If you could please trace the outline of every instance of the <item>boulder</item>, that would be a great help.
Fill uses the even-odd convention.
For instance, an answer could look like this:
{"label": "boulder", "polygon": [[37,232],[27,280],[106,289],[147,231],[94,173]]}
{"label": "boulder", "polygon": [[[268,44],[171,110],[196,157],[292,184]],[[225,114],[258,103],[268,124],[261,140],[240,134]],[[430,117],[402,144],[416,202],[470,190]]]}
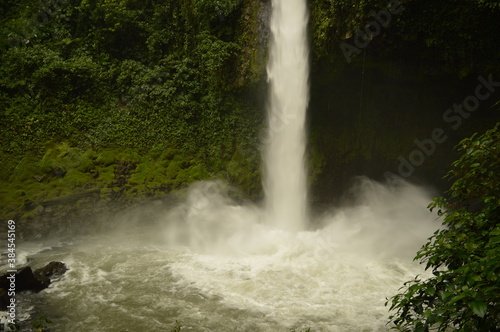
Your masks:
{"label": "boulder", "polygon": [[7,306],[10,302],[10,299],[8,295],[8,291],[6,289],[2,288],[0,288],[0,311],[5,311],[7,310]]}
{"label": "boulder", "polygon": [[56,279],[63,275],[68,269],[64,263],[60,262],[53,261],[48,264],[44,267],[36,270],[34,272],[34,276],[39,279],[47,278],[52,279]]}
{"label": "boulder", "polygon": [[[39,291],[47,287],[50,283],[50,279],[46,278],[37,279],[34,274],[30,266],[19,269],[15,275],[15,293],[27,290]],[[13,273],[6,273],[0,277],[0,288],[6,289],[10,289],[10,279],[7,278]]]}
{"label": "boulder", "polygon": [[15,294],[24,291],[31,291],[38,292],[48,287],[51,283],[51,279],[55,279],[63,275],[67,270],[66,264],[59,262],[51,262],[44,267],[39,269],[38,269],[33,272],[30,266],[22,268],[15,273],[15,279],[9,279],[13,273],[7,273],[0,276],[0,311],[6,310],[7,305],[10,300],[8,293],[11,286],[11,280],[15,280]]}

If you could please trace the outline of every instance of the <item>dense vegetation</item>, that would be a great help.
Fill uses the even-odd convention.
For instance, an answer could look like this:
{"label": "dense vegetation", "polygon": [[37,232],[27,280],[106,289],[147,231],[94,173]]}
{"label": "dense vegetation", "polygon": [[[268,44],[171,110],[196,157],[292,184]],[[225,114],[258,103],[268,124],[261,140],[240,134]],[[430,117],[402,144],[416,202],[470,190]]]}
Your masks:
{"label": "dense vegetation", "polygon": [[[250,98],[238,98],[260,83],[264,62],[263,51],[258,49],[258,7],[251,3],[243,7],[238,0],[219,3],[208,1],[50,1],[41,3],[36,1],[2,2],[3,9],[0,78],[1,122],[3,126],[0,137],[2,143],[0,180],[13,186],[2,186],[2,200],[11,212],[28,199],[36,202],[95,187],[103,189],[102,195],[124,196],[114,185],[119,165],[128,165],[133,174],[125,191],[133,196],[156,195],[177,189],[191,181],[219,175],[254,192],[258,187],[257,132],[262,114]],[[240,169],[253,170],[243,173]]]}
{"label": "dense vegetation", "polygon": [[[316,58],[325,60],[338,65],[340,59],[344,60],[345,53],[339,45],[342,40],[359,49],[353,51],[353,59],[362,60],[361,51],[367,51],[371,54],[394,59],[409,57],[429,67],[429,71],[439,69],[463,76],[480,72],[498,72],[498,54],[500,47],[496,41],[499,36],[498,27],[498,19],[500,11],[500,3],[495,0],[442,1],[422,0],[363,0],[359,1],[345,0],[311,0],[311,7],[313,36],[312,40]],[[359,32],[368,41],[354,40]],[[373,28],[374,22],[380,24],[380,29]]]}
{"label": "dense vegetation", "polygon": [[398,329],[402,331],[428,331],[433,330],[444,331],[448,328],[458,331],[497,331],[500,327],[500,288],[499,284],[500,262],[500,123],[495,128],[480,136],[474,136],[464,140],[457,146],[463,155],[454,164],[448,176],[455,180],[448,193],[450,198],[438,197],[430,206],[431,209],[439,209],[439,215],[443,217],[443,228],[435,233],[417,254],[416,259],[425,264],[427,269],[432,271],[433,276],[428,279],[418,276],[412,281],[406,283],[404,292],[393,297],[391,308],[395,312],[391,318]]}

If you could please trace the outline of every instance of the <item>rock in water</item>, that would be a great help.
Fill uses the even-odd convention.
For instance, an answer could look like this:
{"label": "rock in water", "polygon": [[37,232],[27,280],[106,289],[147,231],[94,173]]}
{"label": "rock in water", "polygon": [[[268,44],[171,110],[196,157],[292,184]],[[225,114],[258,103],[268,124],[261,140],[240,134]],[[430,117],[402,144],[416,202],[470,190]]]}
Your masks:
{"label": "rock in water", "polygon": [[39,279],[47,278],[52,279],[50,280],[56,279],[63,275],[68,269],[64,263],[60,262],[53,261],[48,264],[44,267],[36,270],[34,272],[34,276]]}
{"label": "rock in water", "polygon": [[[36,278],[30,266],[19,269],[15,275],[15,293],[28,290],[35,291],[39,291],[47,287],[50,283],[50,279],[46,278],[42,278],[40,279]],[[7,278],[13,274],[11,273],[6,273],[0,277],[0,288],[9,289],[11,281]]]}
{"label": "rock in water", "polygon": [[10,279],[13,273],[7,273],[0,276],[0,310],[6,310],[8,304],[10,300],[8,294],[11,282],[11,280],[15,281],[15,292],[30,291],[38,292],[46,288],[50,285],[52,279],[56,279],[63,275],[68,270],[65,264],[61,262],[54,262],[56,261],[48,263],[45,267],[32,271],[31,267],[26,267],[22,268],[15,273],[15,279]]}

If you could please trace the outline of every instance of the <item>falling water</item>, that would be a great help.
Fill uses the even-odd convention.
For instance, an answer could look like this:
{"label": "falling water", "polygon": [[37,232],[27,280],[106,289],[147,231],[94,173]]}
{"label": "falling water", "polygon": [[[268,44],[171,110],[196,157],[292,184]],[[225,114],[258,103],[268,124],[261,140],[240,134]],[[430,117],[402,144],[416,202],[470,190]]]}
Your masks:
{"label": "falling water", "polygon": [[271,21],[272,42],[267,72],[270,85],[270,104],[268,112],[268,135],[265,148],[264,162],[265,166],[265,187],[268,223],[278,228],[290,231],[299,231],[304,229],[307,212],[307,206],[306,169],[304,160],[305,148],[305,115],[309,98],[308,85],[308,57],[307,30],[308,14],[305,0],[272,0],[273,12]]}

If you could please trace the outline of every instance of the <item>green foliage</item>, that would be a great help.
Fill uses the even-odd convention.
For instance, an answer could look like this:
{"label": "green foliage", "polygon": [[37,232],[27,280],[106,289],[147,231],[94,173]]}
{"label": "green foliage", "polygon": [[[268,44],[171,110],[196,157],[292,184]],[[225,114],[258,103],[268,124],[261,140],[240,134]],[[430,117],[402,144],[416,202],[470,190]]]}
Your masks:
{"label": "green foliage", "polygon": [[500,133],[500,122],[495,127],[479,137],[475,135],[462,141],[458,146],[463,155],[455,162],[448,176],[456,180],[448,192],[449,198],[439,197],[429,206],[431,210],[438,209],[438,214],[444,217],[443,228],[437,231],[421,249],[415,258],[426,265],[426,269],[431,270],[433,275],[429,280],[418,277],[406,283],[404,292],[393,297],[391,308],[394,312],[390,319],[400,331],[427,331],[436,329],[442,331],[448,328],[458,331],[493,331],[500,328],[500,288],[499,284],[500,266]]}
{"label": "green foliage", "polygon": [[476,1],[479,6],[483,6],[492,9],[496,9],[500,8],[500,4],[498,1],[494,0],[476,0]]}
{"label": "green foliage", "polygon": [[[242,63],[257,69],[246,57],[248,49],[256,49],[257,38],[247,38],[248,21],[257,22],[258,10],[248,11],[246,7],[259,6],[259,2],[234,0],[216,1],[194,0],[179,1],[95,0],[43,1],[22,0],[16,3],[9,1],[1,6],[2,16],[0,23],[0,84],[0,152],[2,192],[11,207],[17,201],[20,206],[27,200],[39,201],[93,186],[106,191],[105,187],[114,181],[116,167],[120,161],[134,162],[142,172],[132,175],[138,187],[125,190],[131,196],[149,195],[167,189],[175,189],[193,180],[207,178],[223,172],[240,146],[257,144],[256,124],[260,124],[261,113],[250,98],[255,80],[247,79]],[[164,165],[165,169],[150,165],[162,158],[150,156],[174,149],[180,160]],[[255,169],[239,170],[246,174],[254,174],[253,183],[260,183]],[[64,179],[58,179],[54,174],[54,168],[64,172]],[[244,9],[249,13],[245,20],[238,19]],[[64,146],[69,150],[64,158],[60,155]],[[116,157],[124,150],[129,152],[128,156]],[[241,166],[258,168],[254,163]],[[80,162],[70,161],[72,155]],[[164,173],[169,166],[169,177]]]}
{"label": "green foliage", "polygon": [[352,36],[356,28],[362,28],[368,22],[370,10],[382,9],[386,7],[388,3],[381,0],[366,0],[361,1],[349,0],[313,0],[310,5],[311,9],[311,16],[313,35],[312,39],[314,52],[317,58],[334,56],[344,58],[339,47],[340,42]]}
{"label": "green foliage", "polygon": [[49,325],[52,324],[52,321],[47,318],[44,314],[40,314],[40,315],[32,324],[32,331],[41,332],[43,332],[48,331]]}
{"label": "green foliage", "polygon": [[175,325],[171,330],[171,332],[181,332],[182,330],[182,326],[177,320],[175,324]]}
{"label": "green foliage", "polygon": [[0,180],[4,184],[0,189],[0,199],[2,203],[0,215],[7,218],[14,218],[17,214],[21,220],[36,218],[36,206],[43,206],[45,202],[74,194],[97,191],[103,200],[113,200],[120,199],[124,202],[140,201],[146,197],[155,197],[164,195],[169,192],[173,192],[195,181],[209,179],[212,175],[202,161],[194,155],[173,149],[166,149],[160,153],[139,154],[135,149],[101,149],[97,151],[90,148],[85,149],[65,141],[48,144],[42,157],[32,152],[25,155],[12,168],[2,169]]}
{"label": "green foliage", "polygon": [[497,56],[500,51],[497,41],[500,37],[500,30],[493,27],[498,25],[498,18],[500,14],[500,6],[497,0],[482,0],[460,1],[449,0],[443,1],[421,0],[409,0],[404,3],[405,11],[397,17],[397,28],[402,35],[412,35],[420,44],[425,46],[433,52],[426,56],[435,56],[445,65],[445,69],[462,77],[472,73],[497,71],[498,66]]}
{"label": "green foliage", "polygon": [[375,0],[310,0],[313,55],[313,59],[322,64],[328,62],[331,69],[346,64],[340,45],[343,41],[354,47],[356,35],[363,37],[366,26],[378,20],[372,15],[387,10],[391,3],[400,3],[402,11],[397,14],[389,15],[388,25],[382,28],[375,38],[366,37],[370,44],[362,51],[386,59],[392,55],[395,44],[402,52],[398,53],[398,61],[403,57],[415,58],[416,53],[420,60],[461,77],[480,72],[496,72],[498,67],[500,29],[497,28],[500,11],[500,3],[496,0],[470,0],[466,1],[446,0],[441,1],[427,0],[407,0],[403,1]]}

